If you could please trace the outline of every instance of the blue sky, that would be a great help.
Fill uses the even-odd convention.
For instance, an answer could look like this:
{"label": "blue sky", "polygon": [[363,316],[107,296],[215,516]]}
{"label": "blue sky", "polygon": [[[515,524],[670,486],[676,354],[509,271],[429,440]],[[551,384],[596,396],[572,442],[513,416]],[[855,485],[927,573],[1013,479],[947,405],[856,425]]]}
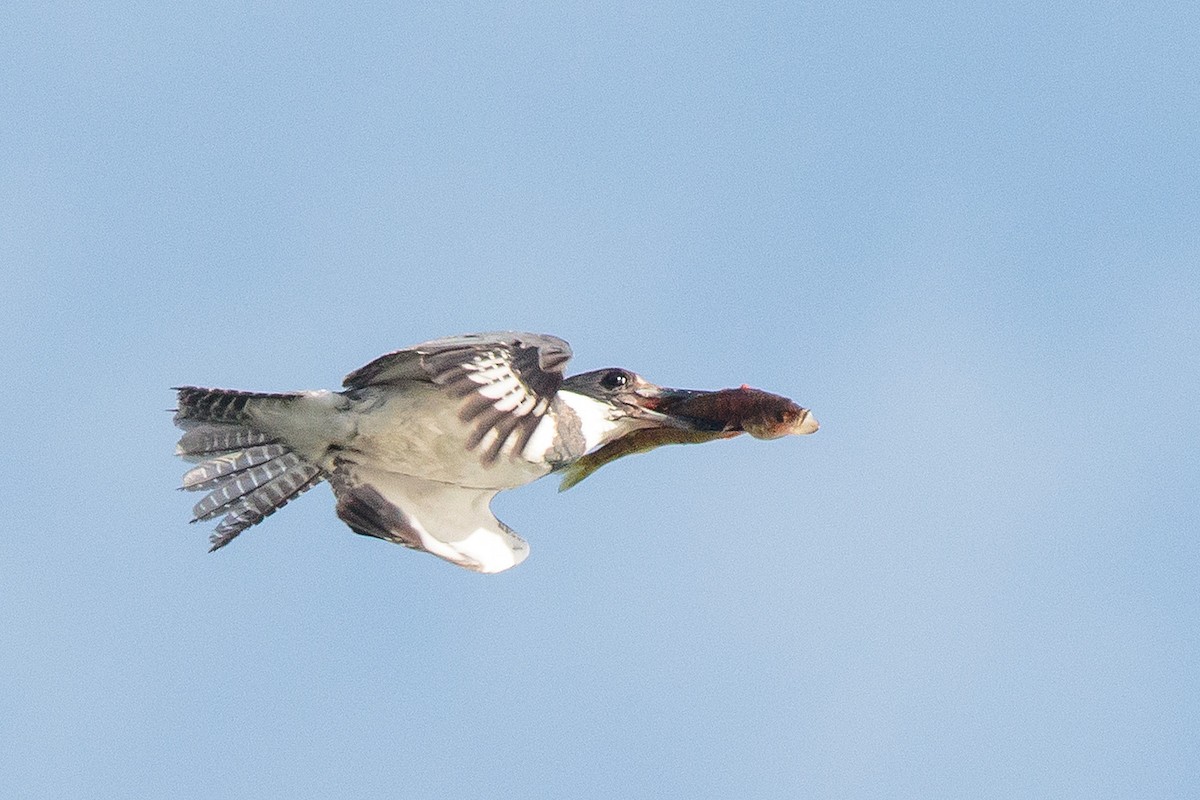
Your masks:
{"label": "blue sky", "polygon": [[[0,23],[0,368],[6,456],[0,464],[0,775],[20,797],[1178,797],[1199,790],[1200,430],[1195,400],[1200,384],[1200,66],[1193,4],[560,4],[317,7],[246,2],[217,4],[15,4]],[[621,364],[665,385],[716,388],[748,383],[797,398],[823,423],[815,437],[670,448],[614,464],[562,496],[550,480],[499,497],[494,509],[532,544],[532,557],[513,572],[487,578],[347,531],[322,486],[212,556],[178,485],[168,387],[184,383],[267,390],[329,387],[378,354],[437,335],[509,328],[558,333],[574,345],[576,370]]]}

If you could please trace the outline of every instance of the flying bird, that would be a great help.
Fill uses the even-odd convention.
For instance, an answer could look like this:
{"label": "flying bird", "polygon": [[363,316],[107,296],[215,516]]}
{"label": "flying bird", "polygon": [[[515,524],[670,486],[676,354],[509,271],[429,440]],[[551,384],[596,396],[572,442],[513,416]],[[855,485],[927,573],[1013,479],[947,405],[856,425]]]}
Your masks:
{"label": "flying bird", "polygon": [[785,398],[745,387],[711,392],[662,388],[623,368],[608,368],[566,377],[563,369],[573,353],[565,340],[542,334],[504,332],[445,337],[387,354],[346,375],[342,390],[263,393],[179,386],[175,423],[184,430],[175,452],[196,465],[183,476],[182,489],[207,493],[193,508],[193,522],[222,518],[209,540],[215,551],[304,492],[326,479],[334,491],[338,516],[355,532],[428,552],[473,571],[495,573],[517,565],[528,556],[528,544],[490,512],[490,501],[500,491],[521,486],[553,472],[562,472],[565,489],[615,458],[667,444],[709,441],[748,432],[759,439],[814,432],[818,424],[809,412]]}

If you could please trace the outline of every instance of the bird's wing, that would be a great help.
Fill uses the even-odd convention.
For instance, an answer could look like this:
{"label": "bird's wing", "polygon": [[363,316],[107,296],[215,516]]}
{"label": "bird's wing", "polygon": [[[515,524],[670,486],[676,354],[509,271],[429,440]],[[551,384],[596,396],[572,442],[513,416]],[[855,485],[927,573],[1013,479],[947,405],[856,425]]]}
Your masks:
{"label": "bird's wing", "polygon": [[[563,367],[573,354],[567,342],[551,335],[515,332],[497,332],[470,334],[436,339],[383,355],[345,376],[343,387],[354,389],[402,380],[437,380],[450,366],[473,361],[479,357],[505,353],[516,369],[538,390],[553,393],[562,379]],[[551,387],[536,386],[541,381],[556,381]]]}
{"label": "bird's wing", "polygon": [[335,470],[330,479],[337,501],[337,515],[356,532],[431,553],[455,564],[477,572],[490,573],[502,571],[521,563],[529,554],[528,544],[494,516],[488,507],[497,490],[468,488],[352,465],[345,465]]}
{"label": "bird's wing", "polygon": [[508,442],[511,452],[520,452],[529,441],[563,382],[563,371],[572,354],[569,346],[563,339],[543,334],[503,332],[465,335],[434,340],[382,356],[346,376],[344,386],[350,390],[413,380],[435,383],[463,401],[460,416],[466,422],[475,424],[469,447],[484,444],[481,455],[485,462],[494,461]]}

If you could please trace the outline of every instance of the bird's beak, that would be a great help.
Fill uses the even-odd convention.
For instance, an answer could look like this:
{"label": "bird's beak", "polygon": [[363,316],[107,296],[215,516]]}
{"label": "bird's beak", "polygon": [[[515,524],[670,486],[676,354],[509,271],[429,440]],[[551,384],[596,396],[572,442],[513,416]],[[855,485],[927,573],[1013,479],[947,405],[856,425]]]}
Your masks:
{"label": "bird's beak", "polygon": [[643,381],[634,388],[629,397],[630,416],[656,427],[676,428],[686,430],[720,430],[723,426],[717,422],[692,418],[671,413],[667,409],[678,407],[685,401],[707,393],[702,391],[662,387]]}

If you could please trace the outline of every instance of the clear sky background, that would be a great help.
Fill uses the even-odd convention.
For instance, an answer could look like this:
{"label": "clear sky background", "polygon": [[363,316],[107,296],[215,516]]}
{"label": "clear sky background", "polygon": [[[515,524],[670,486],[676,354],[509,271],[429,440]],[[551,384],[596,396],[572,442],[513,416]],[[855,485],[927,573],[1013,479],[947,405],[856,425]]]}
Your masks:
{"label": "clear sky background", "polygon": [[[8,3],[0,18],[0,400],[4,434],[0,484],[0,772],[7,797],[1135,798],[1196,796],[1200,789],[1200,333],[1200,15],[1194,3],[832,3],[512,5],[61,3]],[[669,448],[615,463],[564,495],[551,479],[499,497],[496,512],[532,543],[529,561],[490,578],[352,533],[336,519],[327,486],[309,493],[217,554],[206,554],[208,525],[186,525],[193,497],[179,494],[169,387],[183,383],[266,390],[336,387],[345,373],[384,352],[443,334],[511,328],[556,333],[573,343],[577,371],[621,364],[665,385],[715,389],[750,382],[811,406],[823,427],[814,437]]]}

